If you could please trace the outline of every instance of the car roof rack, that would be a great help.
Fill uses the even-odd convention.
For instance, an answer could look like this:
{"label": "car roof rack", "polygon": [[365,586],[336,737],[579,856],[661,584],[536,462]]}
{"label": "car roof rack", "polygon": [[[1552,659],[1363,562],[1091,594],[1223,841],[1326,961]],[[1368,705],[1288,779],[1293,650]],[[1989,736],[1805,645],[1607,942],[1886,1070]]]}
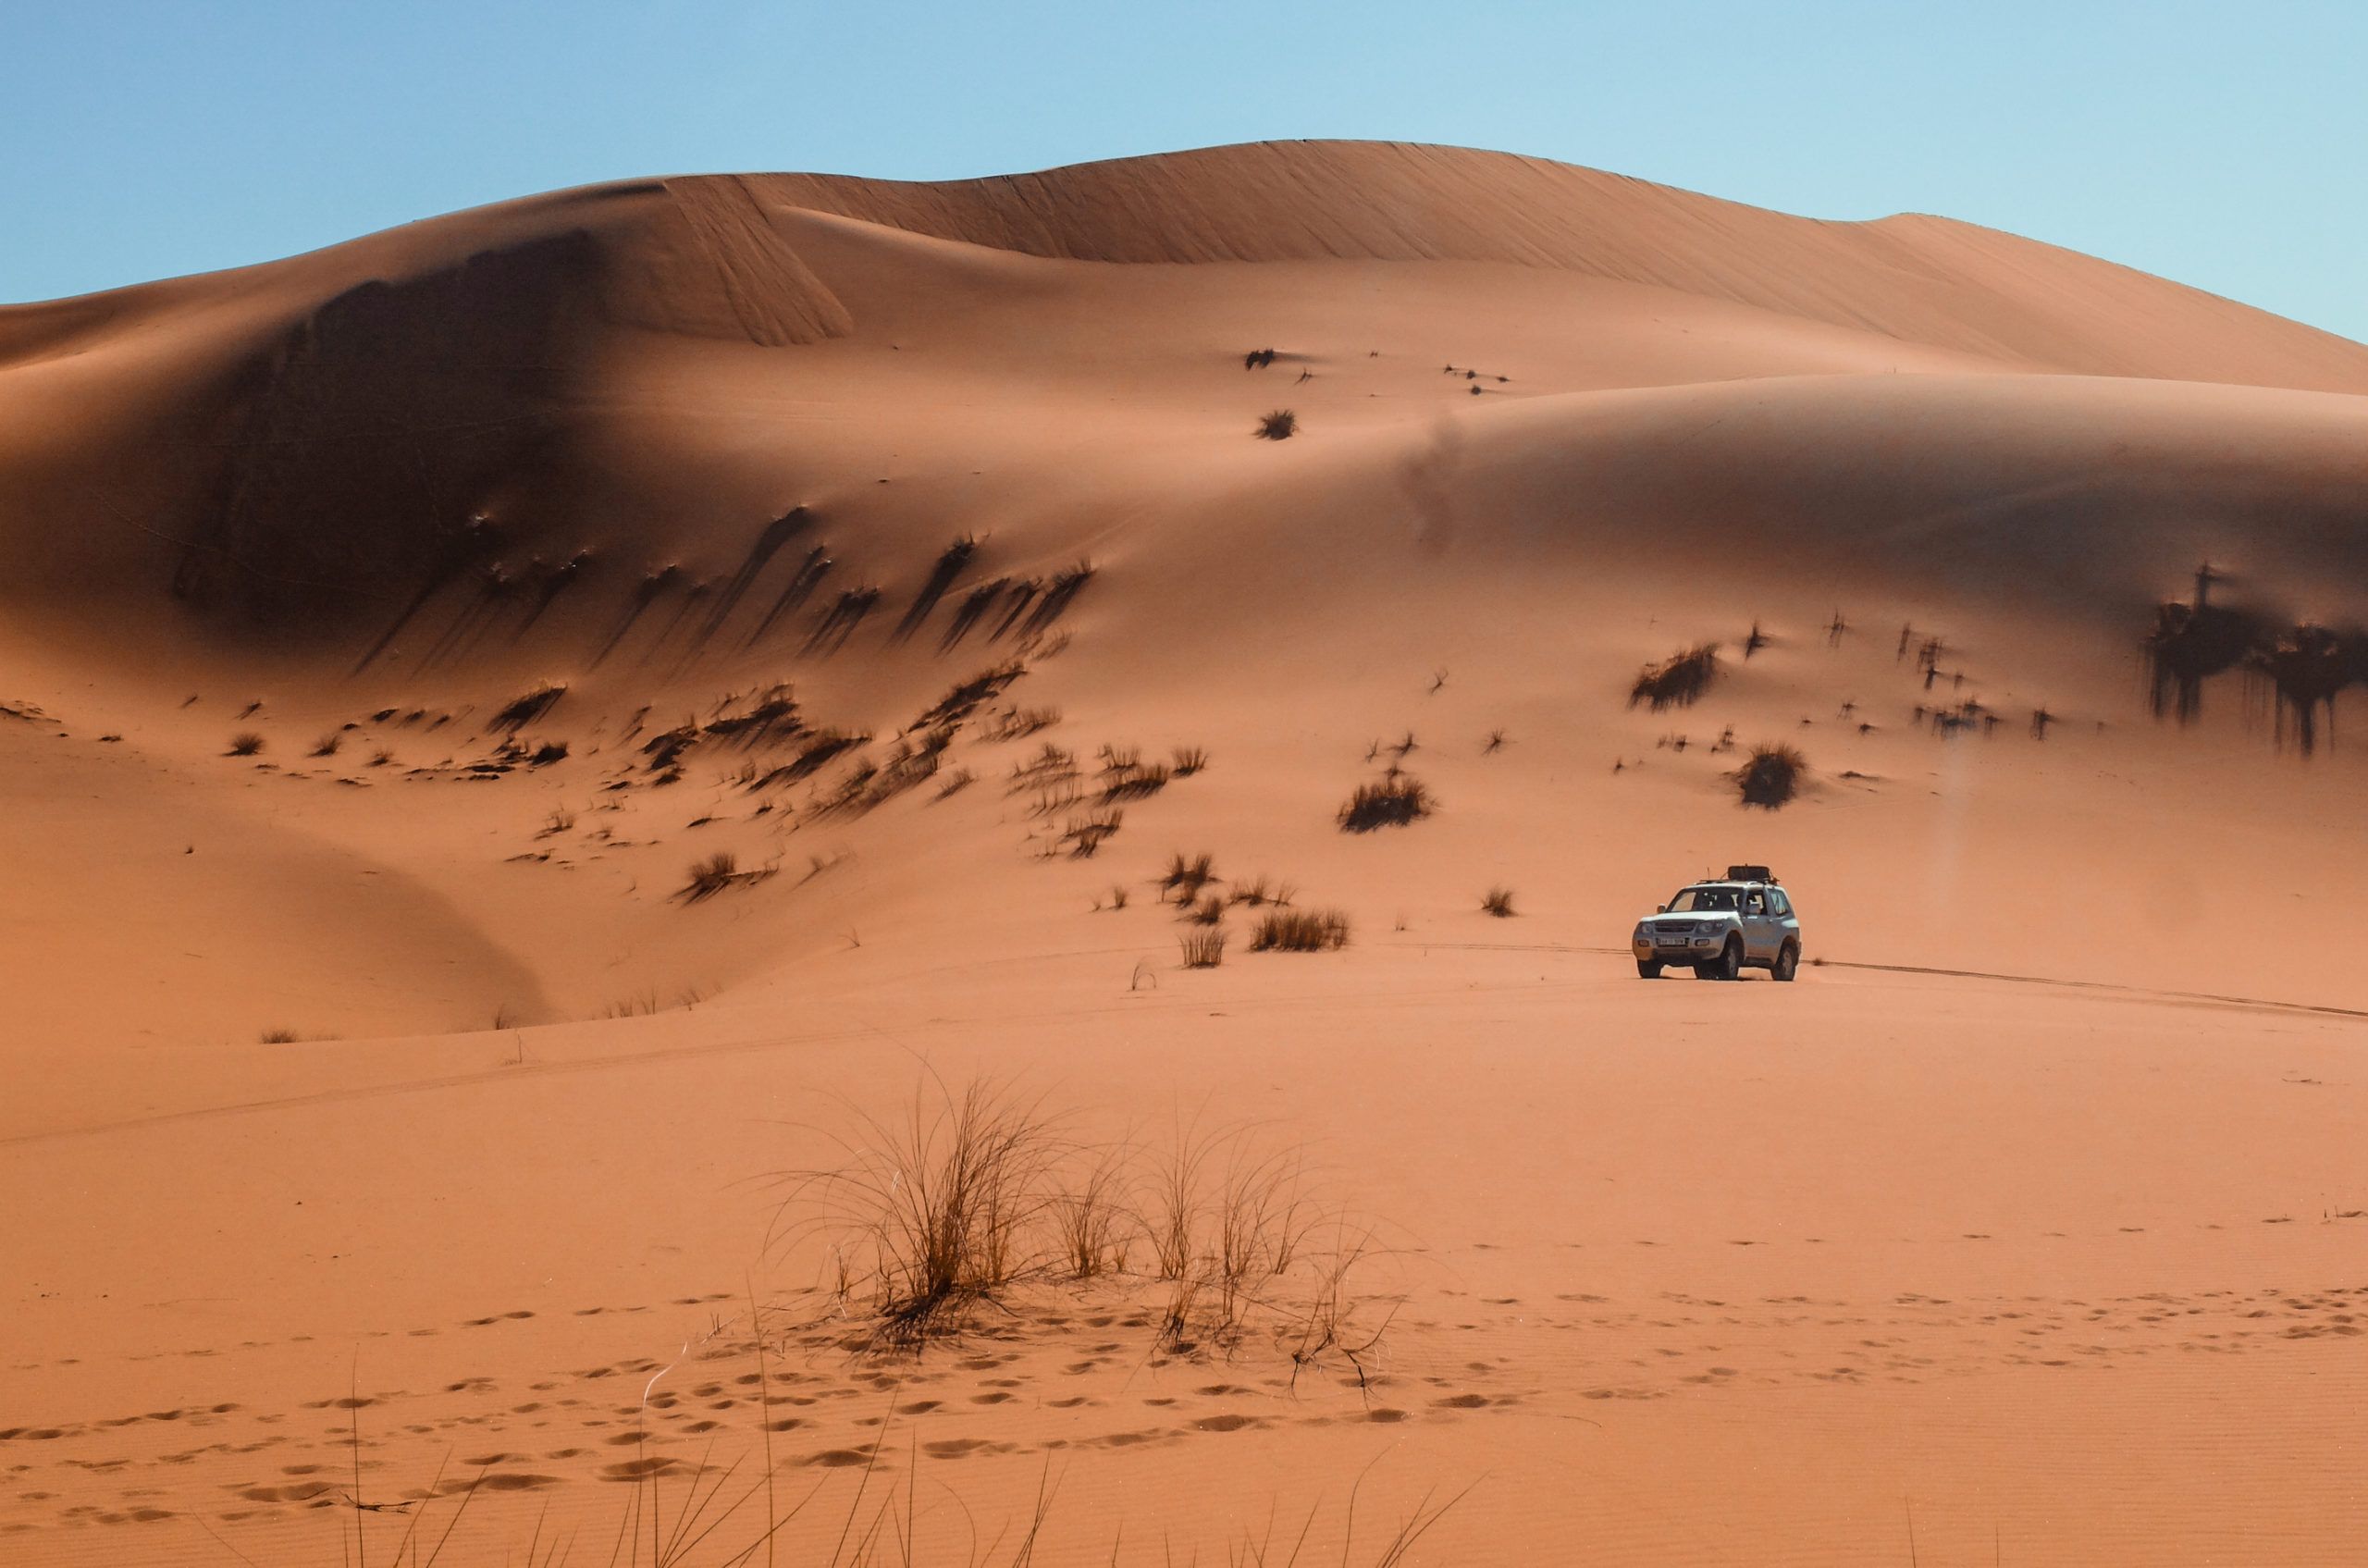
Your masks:
{"label": "car roof rack", "polygon": [[1730,865],[1727,870],[1726,880],[1737,882],[1754,882],[1774,884],[1778,880],[1768,867],[1761,865]]}

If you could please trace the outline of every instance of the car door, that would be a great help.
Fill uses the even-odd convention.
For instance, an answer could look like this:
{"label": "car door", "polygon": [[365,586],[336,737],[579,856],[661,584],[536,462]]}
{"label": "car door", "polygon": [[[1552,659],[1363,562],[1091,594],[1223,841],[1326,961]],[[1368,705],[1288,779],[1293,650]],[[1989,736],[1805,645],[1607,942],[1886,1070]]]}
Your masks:
{"label": "car door", "polygon": [[1778,951],[1786,941],[1797,941],[1799,930],[1797,919],[1789,902],[1789,896],[1781,890],[1772,888],[1768,891],[1771,948],[1771,953]]}
{"label": "car door", "polygon": [[1781,939],[1773,935],[1777,923],[1770,910],[1769,897],[1762,890],[1753,889],[1745,895],[1742,911],[1746,959],[1755,962],[1771,962]]}

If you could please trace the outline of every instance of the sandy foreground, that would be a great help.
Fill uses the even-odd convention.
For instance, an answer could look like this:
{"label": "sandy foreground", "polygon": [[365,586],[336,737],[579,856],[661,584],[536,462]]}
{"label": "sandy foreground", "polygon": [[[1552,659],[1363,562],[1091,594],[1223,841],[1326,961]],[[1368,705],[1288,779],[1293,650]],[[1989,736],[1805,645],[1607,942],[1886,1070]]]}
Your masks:
{"label": "sandy foreground", "polygon": [[[950,187],[769,176],[606,186],[454,216],[274,265],[0,314],[0,1537],[10,1564],[402,1560],[973,1562],[1385,1562],[1402,1525],[1447,1504],[1404,1562],[2340,1563],[2359,1554],[2368,1257],[2360,765],[2350,734],[2368,516],[2368,349],[2100,262],[1932,217],[1819,224],[1536,161],[1416,147],[1234,148]],[[866,1295],[836,1292],[845,1238],[766,1176],[840,1162],[932,1087],[988,1080],[1027,1098],[1076,1149],[1135,1149],[1135,1179],[1199,1140],[1208,1226],[1229,1168],[1278,1160],[1303,1239],[1229,1331],[1158,1274],[1131,1222],[1123,1270],[1022,1283],[918,1355],[867,1352]],[[1811,961],[1794,985],[1637,979],[1627,933],[1679,884],[1739,859],[1774,865],[1802,907]],[[2240,641],[2154,687],[2148,633],[2202,596]],[[1350,925],[1340,952],[1250,951],[1282,886]],[[1339,806],[1394,768],[1436,801],[1412,824],[1343,833]],[[1715,641],[1716,675],[1690,705],[1631,702],[1642,667]],[[1733,776],[1753,747],[1782,742],[1807,762],[1789,804],[1747,810]],[[1207,853],[1218,925],[1189,924],[1162,873]],[[1341,1253],[1339,1335],[1311,1352],[1306,1327]],[[1220,967],[1183,969],[1179,937],[1226,932]],[[2328,627],[2323,691],[2292,673]]]}

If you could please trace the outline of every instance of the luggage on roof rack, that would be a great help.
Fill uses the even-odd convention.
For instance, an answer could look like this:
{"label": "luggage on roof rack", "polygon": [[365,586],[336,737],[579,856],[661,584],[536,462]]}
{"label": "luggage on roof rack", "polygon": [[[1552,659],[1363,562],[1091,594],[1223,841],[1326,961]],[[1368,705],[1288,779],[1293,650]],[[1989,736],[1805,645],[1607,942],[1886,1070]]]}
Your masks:
{"label": "luggage on roof rack", "polygon": [[1768,867],[1760,865],[1731,865],[1727,870],[1727,880],[1740,882],[1754,882],[1774,883],[1777,880]]}

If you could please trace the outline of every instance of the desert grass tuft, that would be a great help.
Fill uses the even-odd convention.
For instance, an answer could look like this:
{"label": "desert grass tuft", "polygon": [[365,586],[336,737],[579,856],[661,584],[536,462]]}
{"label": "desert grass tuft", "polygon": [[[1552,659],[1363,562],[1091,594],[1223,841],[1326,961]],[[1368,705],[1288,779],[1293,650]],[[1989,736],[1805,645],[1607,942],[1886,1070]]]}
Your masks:
{"label": "desert grass tuft", "polygon": [[266,745],[265,737],[257,732],[244,731],[233,735],[228,741],[226,755],[236,757],[251,757],[260,754]]}
{"label": "desert grass tuft", "polygon": [[1196,901],[1202,891],[1211,882],[1221,881],[1215,872],[1213,856],[1205,852],[1188,858],[1179,851],[1172,856],[1169,868],[1159,881],[1163,897],[1171,897],[1180,905],[1188,905]]}
{"label": "desert grass tuft", "polygon": [[1294,411],[1288,409],[1277,409],[1268,413],[1260,419],[1255,434],[1258,438],[1277,441],[1288,439],[1297,432],[1298,421]]}
{"label": "desert grass tuft", "polygon": [[696,903],[710,898],[732,887],[751,885],[774,874],[771,868],[742,870],[734,852],[726,850],[717,852],[693,863],[684,884],[675,895],[685,903]]}
{"label": "desert grass tuft", "polygon": [[1513,893],[1509,889],[1499,886],[1490,888],[1482,900],[1481,907],[1484,912],[1497,918],[1511,918],[1516,912],[1513,907]]}
{"label": "desert grass tuft", "polygon": [[1735,772],[1743,804],[1770,809],[1781,808],[1794,798],[1808,768],[1803,754],[1792,746],[1779,743],[1754,746],[1744,767]]}
{"label": "desert grass tuft", "polygon": [[1338,910],[1271,908],[1260,919],[1252,934],[1251,951],[1320,952],[1337,950],[1348,945],[1350,925],[1345,914]]}
{"label": "desert grass tuft", "polygon": [[1653,711],[1691,705],[1699,699],[1717,677],[1719,643],[1704,643],[1684,650],[1659,663],[1645,667],[1632,686],[1628,706],[1646,705]]}
{"label": "desert grass tuft", "polygon": [[1209,758],[1205,747],[1178,747],[1172,750],[1171,770],[1175,777],[1190,777],[1208,767]]}
{"label": "desert grass tuft", "polygon": [[343,737],[339,732],[331,731],[324,734],[317,739],[308,754],[313,759],[334,757],[341,747]]}
{"label": "desert grass tuft", "polygon": [[1437,807],[1436,799],[1420,781],[1394,768],[1378,780],[1361,784],[1338,812],[1338,823],[1344,832],[1363,833],[1392,825],[1407,825],[1430,814]]}
{"label": "desert grass tuft", "polygon": [[[1042,1236],[1061,1142],[1041,1102],[999,1080],[980,1079],[957,1090],[932,1073],[916,1092],[910,1105],[893,1121],[862,1117],[857,1138],[842,1142],[848,1158],[835,1167],[780,1173],[772,1180],[784,1191],[770,1240],[777,1245],[817,1227],[833,1243],[851,1290],[868,1295],[884,1343],[912,1346],[960,1329],[971,1311],[1021,1280],[1045,1273],[1054,1260]],[[808,1204],[819,1208],[819,1218],[799,1222],[794,1218]]]}
{"label": "desert grass tuft", "polygon": [[1185,969],[1212,969],[1221,966],[1228,934],[1220,927],[1208,927],[1187,932],[1179,937],[1182,964]]}

